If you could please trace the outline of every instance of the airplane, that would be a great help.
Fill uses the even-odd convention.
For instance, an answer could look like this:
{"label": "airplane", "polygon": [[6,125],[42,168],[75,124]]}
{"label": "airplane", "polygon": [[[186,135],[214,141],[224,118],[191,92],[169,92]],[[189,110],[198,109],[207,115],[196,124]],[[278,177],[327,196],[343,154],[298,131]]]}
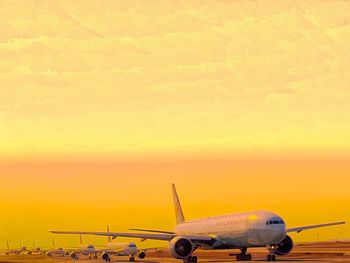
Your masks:
{"label": "airplane", "polygon": [[78,255],[80,254],[89,256],[89,259],[94,258],[92,259],[96,259],[98,258],[97,253],[98,255],[98,252],[94,245],[90,244],[83,244],[82,237],[80,234],[80,247],[78,248],[73,248],[69,249],[71,250],[69,254],[72,259],[77,260],[79,259]]}
{"label": "airplane", "polygon": [[28,250],[29,251],[26,246],[22,246],[22,241],[20,240],[19,244],[19,248],[11,249],[8,240],[6,244],[7,244],[7,249],[4,250],[6,255],[12,255],[27,254]]}
{"label": "airplane", "polygon": [[[105,261],[110,263],[111,259],[110,255],[119,256],[128,256],[130,262],[134,262],[135,260],[135,256],[136,256],[141,259],[145,258],[146,256],[145,250],[139,250],[136,245],[136,244],[132,242],[128,243],[124,242],[112,242],[112,238],[109,234],[107,237],[107,242],[106,247],[101,254],[101,258]],[[107,226],[107,233],[110,233],[110,229],[108,225]]]}
{"label": "airplane", "polygon": [[251,254],[247,254],[248,248],[257,247],[267,247],[269,252],[267,256],[267,261],[276,261],[276,255],[280,256],[289,254],[293,248],[293,241],[289,234],[293,232],[299,233],[305,230],[313,229],[323,227],[345,224],[345,222],[337,222],[322,224],[304,226],[291,228],[287,228],[285,222],[281,216],[269,211],[256,211],[231,214],[187,221],[184,216],[181,204],[174,184],[172,184],[172,189],[176,220],[176,226],[174,231],[169,231],[142,229],[129,229],[139,231],[139,233],[122,232],[87,232],[65,231],[51,231],[52,233],[61,234],[81,234],[88,235],[109,236],[114,239],[118,237],[139,238],[143,240],[150,239],[168,241],[170,254],[175,258],[183,260],[184,263],[194,263],[198,261],[197,256],[193,256],[194,251],[199,248],[208,250],[223,249],[239,249],[240,253],[236,255],[236,261],[248,261],[252,260]]}
{"label": "airplane", "polygon": [[118,256],[128,256],[130,262],[134,262],[135,260],[135,256],[136,256],[141,259],[145,258],[146,255],[144,251],[140,251],[137,247],[135,243],[131,242],[130,243],[120,242],[109,242],[106,247],[102,252],[101,257],[104,261],[109,262],[111,261],[111,255]]}
{"label": "airplane", "polygon": [[5,255],[14,255],[23,253],[24,250],[25,252],[27,248],[26,247],[22,247],[21,242],[20,240],[20,247],[22,248],[18,249],[11,249],[8,241],[6,242],[7,248],[5,249],[1,249],[4,251]]}
{"label": "airplane", "polygon": [[5,254],[8,255],[17,255],[21,254],[32,255],[38,255],[43,253],[43,250],[39,247],[35,247],[35,244],[33,240],[33,247],[31,248],[25,247],[27,246],[22,246],[21,241],[20,242],[20,248],[18,249],[10,249],[10,247],[8,241],[7,242],[7,249],[5,250]]}
{"label": "airplane", "polygon": [[35,246],[35,243],[33,239],[32,243],[32,247],[31,249],[27,249],[23,252],[26,254],[33,255],[38,255],[43,253],[44,252],[39,246]]}
{"label": "airplane", "polygon": [[[145,250],[139,250],[136,245],[136,244],[132,242],[128,243],[124,242],[112,242],[111,236],[106,237],[108,238],[107,243],[105,247],[101,249],[97,249],[93,244],[83,245],[81,234],[80,236],[80,241],[81,247],[77,249],[75,248],[71,249],[70,255],[72,259],[77,260],[79,259],[78,255],[80,254],[84,255],[88,255],[90,260],[93,256],[93,259],[97,259],[99,254],[104,261],[109,262],[111,261],[111,255],[118,256],[128,256],[130,262],[135,262],[135,256],[141,259],[145,258],[146,255]],[[107,232],[110,232],[109,226],[107,224]]]}
{"label": "airplane", "polygon": [[58,247],[56,250],[54,235],[52,237],[52,248],[47,250],[45,250],[45,254],[50,257],[51,257],[55,255],[61,257],[63,257],[68,255],[71,253],[67,250],[62,248],[63,247]]}
{"label": "airplane", "polygon": [[60,256],[58,257],[63,257],[67,255],[67,252],[61,247],[60,247],[56,249],[52,249],[46,252],[46,255],[50,257],[54,256],[55,255]]}

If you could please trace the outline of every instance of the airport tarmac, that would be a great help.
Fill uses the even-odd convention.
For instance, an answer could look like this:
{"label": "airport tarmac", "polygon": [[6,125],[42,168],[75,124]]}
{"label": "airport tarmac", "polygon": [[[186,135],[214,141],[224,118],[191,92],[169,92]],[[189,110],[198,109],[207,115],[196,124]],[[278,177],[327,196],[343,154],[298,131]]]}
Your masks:
{"label": "airport tarmac", "polygon": [[[316,262],[350,262],[350,242],[325,242],[323,243],[314,243],[300,244],[296,245],[292,253],[286,256],[279,256],[276,261],[281,262],[302,262],[304,261],[309,263]],[[68,257],[49,257],[45,255],[0,255],[0,263],[24,263],[28,262],[39,263],[53,262],[61,263],[74,261]],[[226,262],[236,262],[234,256],[230,256],[228,255],[237,252],[234,250],[224,250],[220,251],[196,251],[195,255],[198,255],[198,262],[209,262],[213,263]],[[150,252],[145,259],[136,259],[136,262],[151,263],[181,263],[182,261],[171,258],[167,251],[161,250],[160,251]],[[253,257],[253,261],[264,262],[267,252],[265,249],[251,249],[250,252]],[[98,262],[104,262],[100,259],[91,260],[86,256],[80,256],[79,262],[89,263]],[[112,262],[129,262],[127,257],[112,257]]]}

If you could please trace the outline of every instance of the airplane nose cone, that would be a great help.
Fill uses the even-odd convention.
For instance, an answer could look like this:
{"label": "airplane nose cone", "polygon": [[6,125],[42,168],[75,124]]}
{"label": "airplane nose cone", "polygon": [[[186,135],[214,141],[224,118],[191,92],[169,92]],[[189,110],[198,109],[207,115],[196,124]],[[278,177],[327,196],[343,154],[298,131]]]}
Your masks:
{"label": "airplane nose cone", "polygon": [[271,244],[277,244],[279,243],[285,238],[286,234],[286,230],[284,225],[280,225],[278,226],[274,226],[274,227],[270,229],[269,234],[270,232]]}
{"label": "airplane nose cone", "polygon": [[268,229],[269,234],[270,244],[277,244],[279,243],[285,238],[286,234],[286,227],[284,221],[279,216],[275,215],[271,217],[266,221],[266,229]]}

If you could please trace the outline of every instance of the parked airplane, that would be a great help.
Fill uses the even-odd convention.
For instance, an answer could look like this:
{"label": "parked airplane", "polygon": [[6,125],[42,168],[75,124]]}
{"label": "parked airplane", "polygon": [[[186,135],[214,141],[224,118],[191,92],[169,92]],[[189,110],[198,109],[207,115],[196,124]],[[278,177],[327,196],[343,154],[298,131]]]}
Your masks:
{"label": "parked airplane", "polygon": [[67,255],[67,252],[61,247],[60,247],[56,249],[51,249],[47,251],[46,250],[46,255],[50,257],[54,256],[54,255],[58,256],[63,257]]}
{"label": "parked airplane", "polygon": [[56,249],[54,235],[52,237],[52,248],[45,250],[45,254],[50,257],[55,256],[63,257],[72,253],[67,250],[60,247]]}
{"label": "parked airplane", "polygon": [[8,255],[28,254],[40,254],[40,250],[41,251],[39,247],[35,248],[34,247],[34,240],[33,243],[33,248],[29,249],[25,246],[22,246],[22,242],[20,239],[19,248],[14,249],[10,249],[9,243],[7,240],[7,249],[5,250],[5,254]]}
{"label": "parked airplane", "polygon": [[20,247],[19,249],[15,248],[17,249],[11,249],[9,245],[9,243],[7,240],[7,249],[4,250],[6,255],[10,255],[23,254],[27,251],[27,248],[24,246],[22,246],[22,242],[20,240]]}
{"label": "parked airplane", "polygon": [[135,261],[135,257],[137,256],[141,259],[145,258],[146,255],[144,251],[139,251],[135,243],[113,242],[109,242],[106,247],[102,252],[101,257],[104,261],[109,262],[111,261],[111,255],[118,256],[128,256],[130,262],[134,262]]}
{"label": "parked airplane", "polygon": [[[136,256],[141,259],[145,258],[146,254],[145,255],[145,250],[139,250],[134,242],[129,243],[121,242],[112,242],[112,239],[110,235],[108,235],[108,242],[104,248],[98,249],[92,244],[84,245],[82,243],[82,239],[80,234],[80,238],[81,248],[72,248],[70,254],[71,258],[77,260],[79,259],[78,255],[80,254],[90,256],[88,257],[96,259],[99,255],[104,261],[109,262],[111,261],[111,256],[129,256],[129,261],[134,262]],[[107,224],[107,233],[110,233],[109,227]]]}
{"label": "parked airplane", "polygon": [[186,221],[183,212],[174,184],[172,186],[173,195],[176,217],[176,226],[173,232],[158,230],[135,229],[145,233],[111,232],[86,232],[64,231],[52,231],[53,233],[62,234],[81,234],[105,236],[109,236],[113,238],[122,237],[161,240],[169,241],[169,247],[171,255],[177,259],[182,259],[184,263],[193,263],[197,262],[197,257],[192,255],[197,248],[206,249],[240,249],[241,253],[236,255],[237,261],[248,260],[252,259],[251,255],[247,253],[247,249],[253,247],[267,247],[269,251],[267,257],[267,261],[276,261],[276,255],[285,255],[291,252],[293,248],[293,239],[287,234],[293,232],[299,232],[310,229],[336,225],[345,224],[345,222],[338,222],[323,224],[304,226],[292,228],[287,228],[283,219],[277,214],[267,211],[256,211],[243,213],[239,213],[201,219]]}
{"label": "parked airplane", "polygon": [[97,259],[99,251],[97,250],[93,244],[83,244],[82,237],[80,234],[80,247],[78,248],[70,248],[70,257],[75,260],[77,260],[79,259],[78,255],[80,254],[84,255],[88,255],[89,259],[94,258],[92,259]]}

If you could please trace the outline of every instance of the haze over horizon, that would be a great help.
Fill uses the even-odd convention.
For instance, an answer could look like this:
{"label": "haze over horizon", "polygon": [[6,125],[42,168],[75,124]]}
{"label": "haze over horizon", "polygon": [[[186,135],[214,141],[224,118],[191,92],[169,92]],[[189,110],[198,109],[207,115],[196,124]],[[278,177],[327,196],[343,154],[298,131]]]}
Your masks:
{"label": "haze over horizon", "polygon": [[[137,1],[8,1],[0,5],[0,174],[0,202],[3,214],[0,220],[0,246],[5,247],[7,239],[14,247],[20,239],[30,247],[32,239],[48,247],[52,237],[45,232],[51,229],[103,230],[108,222],[114,230],[126,230],[130,227],[172,229],[174,222],[169,183],[176,182],[187,216],[191,218],[257,209],[267,209],[280,213],[291,226],[349,219],[350,196],[348,187],[350,167],[350,55],[348,45],[350,41],[350,4],[346,1],[209,1],[202,3],[195,1],[156,1],[151,4]],[[297,240],[315,240],[317,232],[322,240],[349,236],[350,226],[305,232],[297,236]],[[56,237],[64,245],[78,243],[77,237]],[[101,239],[87,238],[101,244]]]}

